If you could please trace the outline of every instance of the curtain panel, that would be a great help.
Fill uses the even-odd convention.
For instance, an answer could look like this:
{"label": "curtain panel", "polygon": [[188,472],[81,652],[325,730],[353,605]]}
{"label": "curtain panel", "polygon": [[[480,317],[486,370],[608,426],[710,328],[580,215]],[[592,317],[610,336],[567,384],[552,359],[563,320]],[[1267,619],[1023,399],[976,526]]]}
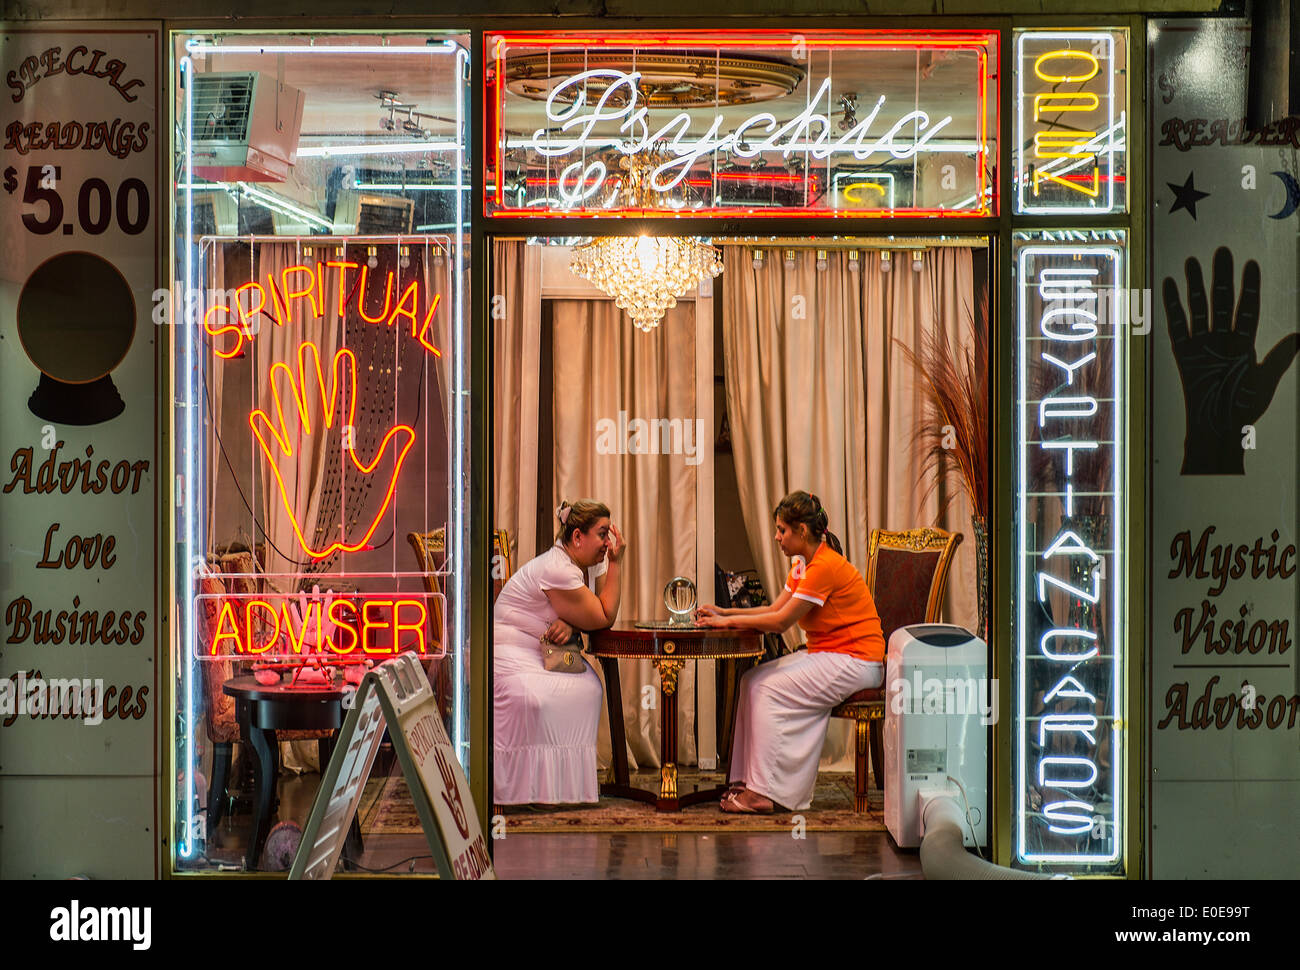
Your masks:
{"label": "curtain panel", "polygon": [[[724,360],[727,402],[741,505],[752,554],[765,587],[774,600],[783,587],[790,566],[773,539],[772,511],[785,493],[802,489],[818,495],[828,513],[830,529],[840,537],[846,557],[864,574],[871,528],[898,530],[929,525],[965,534],[950,573],[943,619],[974,628],[977,612],[974,554],[969,502],[955,477],[931,487],[917,433],[927,418],[922,385],[903,348],[919,352],[926,331],[942,327],[957,355],[969,351],[974,320],[972,251],[961,247],[925,250],[918,272],[908,258],[894,258],[892,271],[882,271],[880,253],[864,250],[854,269],[844,251],[830,251],[820,271],[813,250],[795,250],[791,262],[775,251],[756,268],[748,247],[724,248]],[[848,722],[833,722],[823,753],[823,768],[850,770],[853,750]],[[791,646],[803,641],[797,626],[786,634]]]}

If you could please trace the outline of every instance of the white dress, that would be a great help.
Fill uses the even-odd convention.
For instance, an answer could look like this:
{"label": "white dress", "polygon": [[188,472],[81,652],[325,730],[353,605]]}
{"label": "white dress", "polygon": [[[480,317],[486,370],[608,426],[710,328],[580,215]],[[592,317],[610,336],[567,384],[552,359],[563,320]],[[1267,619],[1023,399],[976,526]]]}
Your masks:
{"label": "white dress", "polygon": [[520,568],[505,585],[494,604],[494,802],[502,804],[598,802],[597,735],[603,699],[601,680],[588,664],[581,674],[544,670],[540,639],[557,615],[544,591],[582,588],[585,584],[583,572],[558,543]]}
{"label": "white dress", "polygon": [[826,735],[831,709],[855,692],[883,684],[883,665],[844,654],[801,650],[752,669],[742,677],[731,756],[730,779],[794,811],[810,808],[817,778],[819,757]]}

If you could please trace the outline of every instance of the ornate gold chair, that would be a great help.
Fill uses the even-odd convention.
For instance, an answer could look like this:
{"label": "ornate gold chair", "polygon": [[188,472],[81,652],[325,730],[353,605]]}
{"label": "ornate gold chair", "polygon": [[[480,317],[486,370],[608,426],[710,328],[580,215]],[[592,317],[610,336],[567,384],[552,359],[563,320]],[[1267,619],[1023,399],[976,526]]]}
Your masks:
{"label": "ornate gold chair", "polygon": [[[872,530],[869,540],[868,562],[865,580],[876,606],[886,644],[896,629],[916,623],[934,622],[938,619],[953,555],[963,535],[927,527],[902,531]],[[856,721],[855,752],[855,812],[866,812],[868,805],[868,751],[874,772],[875,787],[883,791],[883,755],[881,737],[885,706],[884,686],[857,692],[831,711],[833,716]]]}

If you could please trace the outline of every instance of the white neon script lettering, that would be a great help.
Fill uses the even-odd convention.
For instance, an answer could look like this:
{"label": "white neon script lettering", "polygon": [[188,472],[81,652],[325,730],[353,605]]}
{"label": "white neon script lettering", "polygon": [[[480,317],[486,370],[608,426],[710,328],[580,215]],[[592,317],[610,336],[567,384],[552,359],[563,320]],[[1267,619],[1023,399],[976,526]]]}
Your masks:
{"label": "white neon script lettering", "polygon": [[[725,149],[742,158],[780,151],[783,157],[805,150],[819,161],[833,154],[850,153],[860,161],[883,151],[901,160],[924,150],[929,141],[954,120],[948,115],[932,123],[929,113],[916,109],[901,116],[888,131],[871,141],[867,136],[887,100],[882,94],[864,118],[832,143],[834,122],[829,113],[819,110],[819,105],[830,103],[831,80],[827,77],[803,111],[778,127],[778,119],[767,111],[743,119],[732,131],[723,135],[724,116],[716,115],[705,133],[692,139],[690,114],[680,112],[652,133],[648,107],[637,103],[640,73],[597,69],[571,76],[553,88],[546,102],[546,117],[553,127],[536,130],[530,147],[545,157],[560,157],[590,148],[597,125],[617,122],[626,139],[617,148],[629,156],[663,145],[673,156],[651,172],[651,186],[660,193],[676,187],[700,158]],[[606,174],[604,168],[573,163],[560,173],[560,195],[571,202],[592,196],[602,186]],[[598,80],[607,84],[594,104],[587,103],[587,81]],[[896,141],[905,131],[911,134],[907,141]]]}

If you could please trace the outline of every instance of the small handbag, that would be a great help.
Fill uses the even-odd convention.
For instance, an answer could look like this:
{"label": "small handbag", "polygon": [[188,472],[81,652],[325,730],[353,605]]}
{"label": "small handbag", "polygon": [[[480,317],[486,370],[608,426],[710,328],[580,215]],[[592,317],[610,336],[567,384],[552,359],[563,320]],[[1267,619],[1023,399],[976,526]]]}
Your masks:
{"label": "small handbag", "polygon": [[541,641],[544,670],[580,674],[585,672],[587,665],[582,656],[583,645],[581,634],[575,631],[569,640],[562,644],[551,643],[545,640]]}

